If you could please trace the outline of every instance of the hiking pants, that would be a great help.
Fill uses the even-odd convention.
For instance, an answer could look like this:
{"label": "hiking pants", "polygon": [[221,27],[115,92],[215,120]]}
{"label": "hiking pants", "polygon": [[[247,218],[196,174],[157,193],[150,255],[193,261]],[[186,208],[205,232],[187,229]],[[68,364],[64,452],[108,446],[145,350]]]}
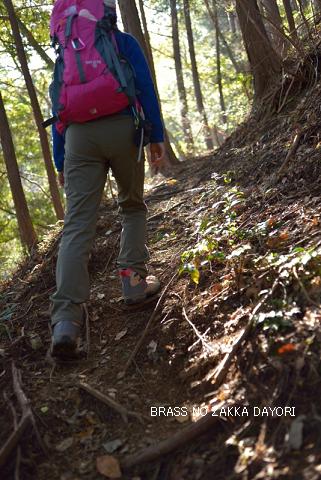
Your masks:
{"label": "hiking pants", "polygon": [[[89,300],[90,290],[88,267],[88,261],[95,234],[98,211],[110,167],[118,187],[118,200],[122,223],[120,251],[117,263],[118,268],[131,268],[144,278],[147,274],[146,262],[150,259],[146,245],[146,215],[147,209],[143,199],[144,181],[144,160],[138,161],[138,149],[133,142],[135,130],[133,119],[128,115],[118,114],[87,123],[70,125],[66,131],[65,148],[65,163],[64,168],[67,208],[57,262],[56,275],[57,290],[52,297],[52,325],[62,320],[81,320],[81,304]],[[106,262],[110,253],[106,250]]]}

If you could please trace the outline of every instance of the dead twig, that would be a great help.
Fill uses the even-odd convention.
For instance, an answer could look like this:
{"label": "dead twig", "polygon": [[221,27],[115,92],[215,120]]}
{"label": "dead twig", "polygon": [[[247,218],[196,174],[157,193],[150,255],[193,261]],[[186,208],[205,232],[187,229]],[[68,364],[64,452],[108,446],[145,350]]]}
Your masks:
{"label": "dead twig", "polygon": [[[13,404],[9,399],[5,391],[3,395],[3,396],[5,400],[8,404],[11,410],[13,418],[14,431],[17,431],[16,430],[18,426],[18,419],[16,411]],[[14,480],[19,480],[20,478],[20,474],[21,454],[21,449],[19,445],[17,448],[16,461],[14,475]]]}
{"label": "dead twig", "polygon": [[[210,412],[204,416],[204,417],[175,434],[166,439],[139,452],[138,453],[126,456],[120,463],[122,469],[128,469],[134,466],[144,463],[154,461],[167,454],[174,451],[183,446],[190,443],[193,440],[206,432],[216,424],[220,418],[218,415],[213,415],[214,412]],[[223,407],[227,408],[227,403],[216,406],[216,411],[219,411]]]}
{"label": "dead twig", "polygon": [[303,283],[299,277],[296,267],[293,267],[293,272],[294,276],[298,283],[304,295],[308,302],[320,309],[321,305],[312,299],[308,293]]}
{"label": "dead twig", "polygon": [[197,328],[188,317],[184,305],[182,308],[182,312],[183,316],[187,322],[192,328],[196,335],[198,339],[201,343],[204,348],[212,352],[216,351],[215,350],[211,345],[206,342],[205,338],[205,334],[201,334]]}
{"label": "dead twig", "polygon": [[89,355],[91,342],[90,335],[90,326],[88,309],[86,304],[83,305],[85,320],[86,338],[86,356],[88,360]]}
{"label": "dead twig", "polygon": [[110,397],[100,392],[86,383],[80,381],[79,388],[85,391],[118,413],[119,413],[124,423],[128,424],[128,417],[132,417],[137,419],[141,423],[143,423],[143,419],[149,420],[149,418],[134,412],[128,410],[123,406]]}
{"label": "dead twig", "polygon": [[172,277],[169,282],[164,289],[161,295],[151,316],[138,342],[126,364],[123,373],[124,375],[136,356],[145,339],[156,316],[162,304],[164,298],[170,286],[176,277],[177,277],[177,273],[175,273]]}
{"label": "dead twig", "polygon": [[12,362],[12,367],[13,385],[14,391],[19,403],[22,410],[22,416],[29,417],[34,431],[38,442],[44,454],[47,456],[47,451],[45,446],[43,442],[38,429],[36,423],[29,401],[24,392],[21,385],[21,371],[16,368],[14,362]]}
{"label": "dead twig", "polygon": [[22,416],[22,417],[18,425],[8,439],[5,444],[0,451],[0,467],[3,467],[6,463],[10,455],[19,443],[23,435],[27,428],[27,427],[31,425],[31,419],[30,415],[26,414]]}
{"label": "dead twig", "polygon": [[257,314],[261,309],[265,303],[268,298],[272,295],[277,285],[278,285],[279,279],[277,278],[273,284],[270,290],[266,293],[262,299],[256,306],[253,310],[246,326],[234,342],[229,353],[226,354],[224,358],[214,371],[214,373],[211,372],[207,378],[208,382],[210,379],[213,385],[216,390],[222,383],[228,372],[230,366],[234,357],[238,351],[243,342],[248,338],[255,324],[255,318]]}
{"label": "dead twig", "polygon": [[292,145],[287,154],[285,159],[280,168],[276,174],[275,179],[273,183],[276,184],[280,179],[288,165],[292,159],[294,157],[299,146],[299,144],[304,132],[303,129],[299,128],[294,138]]}
{"label": "dead twig", "polygon": [[104,269],[102,273],[103,274],[105,274],[107,270],[114,255],[116,246],[119,242],[120,238],[120,235],[117,235],[117,237],[112,246],[112,250],[110,255],[108,259]]}

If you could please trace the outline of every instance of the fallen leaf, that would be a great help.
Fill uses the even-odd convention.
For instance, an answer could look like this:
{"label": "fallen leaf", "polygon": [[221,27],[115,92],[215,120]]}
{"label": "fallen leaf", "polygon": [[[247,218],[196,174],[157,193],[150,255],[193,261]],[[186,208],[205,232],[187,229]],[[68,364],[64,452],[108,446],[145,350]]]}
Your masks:
{"label": "fallen leaf", "polygon": [[120,332],[116,335],[115,340],[118,341],[126,335],[128,330],[126,329]]}
{"label": "fallen leaf", "polygon": [[216,283],[211,286],[211,290],[213,294],[216,294],[222,291],[223,287],[221,283]]}
{"label": "fallen leaf", "polygon": [[73,445],[74,439],[71,437],[69,437],[65,439],[56,446],[56,450],[59,452],[64,452],[68,449]]}
{"label": "fallen leaf", "polygon": [[99,457],[96,460],[96,465],[98,472],[108,478],[114,479],[118,479],[122,476],[119,463],[117,459],[112,456],[107,455]]}
{"label": "fallen leaf", "polygon": [[303,440],[303,430],[305,417],[304,415],[300,415],[292,422],[290,427],[289,434],[288,442],[291,449],[295,450],[299,450],[302,446]]}
{"label": "fallen leaf", "polygon": [[167,182],[168,185],[175,185],[179,182],[175,179],[169,179]]}
{"label": "fallen leaf", "polygon": [[100,294],[97,295],[97,299],[100,300],[104,299],[105,298],[105,294],[100,293]]}
{"label": "fallen leaf", "polygon": [[76,438],[78,438],[80,440],[85,440],[92,437],[92,436],[94,432],[94,427],[91,427],[87,429],[76,434]]}
{"label": "fallen leaf", "polygon": [[117,450],[123,445],[123,441],[120,439],[115,439],[115,440],[104,443],[103,446],[107,453],[113,453]]}
{"label": "fallen leaf", "polygon": [[279,355],[282,355],[286,353],[292,352],[296,350],[296,346],[293,344],[289,343],[280,347],[277,351]]}
{"label": "fallen leaf", "polygon": [[44,407],[40,407],[42,408],[40,409],[42,413],[46,414],[49,410],[48,406],[42,406]]}
{"label": "fallen leaf", "polygon": [[158,346],[157,341],[156,343],[153,339],[148,345],[147,347],[150,352],[155,353],[157,349],[157,344]]}

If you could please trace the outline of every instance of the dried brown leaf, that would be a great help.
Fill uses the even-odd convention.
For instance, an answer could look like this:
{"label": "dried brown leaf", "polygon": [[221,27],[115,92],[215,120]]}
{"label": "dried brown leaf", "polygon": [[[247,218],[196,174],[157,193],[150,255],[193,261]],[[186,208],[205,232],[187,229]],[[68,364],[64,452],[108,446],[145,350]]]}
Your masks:
{"label": "dried brown leaf", "polygon": [[108,455],[103,455],[105,456],[98,457],[96,460],[96,465],[98,472],[108,478],[113,479],[118,479],[122,477],[122,472],[121,474],[120,466],[118,461],[115,457]]}

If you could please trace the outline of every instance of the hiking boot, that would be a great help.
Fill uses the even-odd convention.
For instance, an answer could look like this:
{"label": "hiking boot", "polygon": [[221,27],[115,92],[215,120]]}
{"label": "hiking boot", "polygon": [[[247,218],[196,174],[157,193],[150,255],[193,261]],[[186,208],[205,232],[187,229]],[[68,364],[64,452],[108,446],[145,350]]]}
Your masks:
{"label": "hiking boot", "polygon": [[131,269],[127,268],[119,271],[122,283],[123,298],[126,305],[131,305],[143,302],[148,298],[156,294],[160,289],[160,283],[156,276],[149,276],[145,279]]}
{"label": "hiking boot", "polygon": [[62,320],[55,325],[53,329],[51,349],[51,355],[58,358],[63,360],[74,359],[78,357],[79,353],[79,347],[81,336],[81,332],[83,324],[83,321],[78,321]]}

